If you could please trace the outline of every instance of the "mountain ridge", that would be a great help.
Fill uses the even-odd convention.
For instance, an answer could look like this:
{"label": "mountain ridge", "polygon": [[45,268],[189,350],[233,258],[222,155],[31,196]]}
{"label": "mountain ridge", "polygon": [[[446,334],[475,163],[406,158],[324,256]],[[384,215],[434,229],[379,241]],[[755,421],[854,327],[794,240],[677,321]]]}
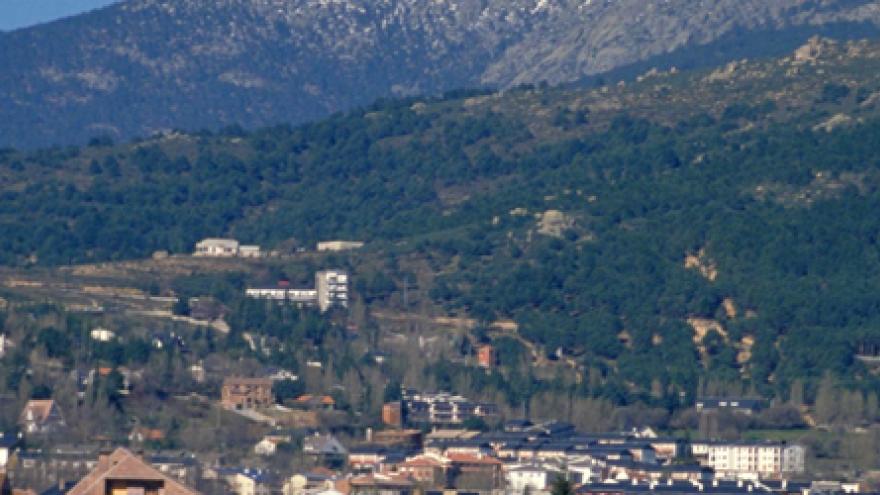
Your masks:
{"label": "mountain ridge", "polygon": [[817,28],[835,23],[880,23],[880,3],[875,0],[760,0],[703,2],[687,0],[677,2],[542,0],[449,0],[429,3],[421,0],[347,1],[284,0],[130,0],[89,13],[40,26],[0,34],[0,102],[0,133],[5,145],[29,147],[82,142],[99,134],[124,139],[176,128],[195,129],[235,124],[251,127],[284,122],[304,122],[371,102],[376,98],[438,93],[463,87],[508,87],[529,83],[568,83],[673,51],[707,44],[737,30],[748,32],[804,27]]}

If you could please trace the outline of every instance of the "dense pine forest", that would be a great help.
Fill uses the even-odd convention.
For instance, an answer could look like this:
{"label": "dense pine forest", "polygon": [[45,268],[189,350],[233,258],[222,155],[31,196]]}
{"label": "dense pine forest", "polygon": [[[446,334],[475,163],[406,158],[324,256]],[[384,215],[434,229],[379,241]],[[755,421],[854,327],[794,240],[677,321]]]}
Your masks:
{"label": "dense pine forest", "polygon": [[[642,402],[672,408],[692,400],[700,386],[709,380],[739,384],[750,393],[787,399],[801,385],[812,398],[826,374],[864,391],[878,384],[860,352],[880,346],[880,197],[877,147],[880,142],[880,85],[876,80],[878,45],[816,41],[783,60],[736,62],[720,69],[693,73],[652,72],[633,81],[585,90],[526,86],[503,92],[463,91],[438,97],[388,101],[301,127],[280,126],[249,133],[233,127],[218,133],[161,135],[122,145],[97,136],[88,146],[0,153],[0,261],[9,267],[28,268],[147,257],[159,249],[184,254],[202,237],[230,236],[286,252],[329,238],[363,239],[376,257],[417,257],[431,267],[430,300],[453,314],[475,318],[482,333],[496,320],[513,320],[526,340],[537,345],[547,360],[571,360],[590,374],[578,386],[583,394],[621,405]],[[518,375],[493,385],[528,398],[530,378]],[[499,343],[502,361],[522,359],[523,347],[513,339]],[[361,287],[366,296],[384,281],[375,277]]]}

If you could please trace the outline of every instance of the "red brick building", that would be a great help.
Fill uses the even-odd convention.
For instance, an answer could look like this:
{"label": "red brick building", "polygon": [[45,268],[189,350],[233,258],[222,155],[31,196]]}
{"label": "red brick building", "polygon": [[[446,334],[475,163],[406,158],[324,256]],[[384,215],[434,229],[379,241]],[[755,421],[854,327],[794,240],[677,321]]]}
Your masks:
{"label": "red brick building", "polygon": [[247,378],[231,377],[224,380],[221,392],[221,403],[224,408],[241,410],[242,409],[251,409],[259,407],[266,407],[272,405],[274,402],[272,391],[272,381],[267,378]]}
{"label": "red brick building", "polygon": [[385,425],[397,427],[402,427],[403,421],[402,403],[398,401],[384,404],[382,410],[382,421]]}

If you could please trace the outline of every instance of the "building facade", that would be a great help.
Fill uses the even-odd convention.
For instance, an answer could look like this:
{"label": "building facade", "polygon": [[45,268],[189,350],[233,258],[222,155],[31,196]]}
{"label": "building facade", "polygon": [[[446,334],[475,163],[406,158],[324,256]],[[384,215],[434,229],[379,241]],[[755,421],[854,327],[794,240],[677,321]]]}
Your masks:
{"label": "building facade", "polygon": [[473,402],[462,396],[445,393],[436,393],[432,394],[420,393],[410,390],[405,390],[403,394],[402,405],[404,423],[441,424],[460,424],[471,419],[486,419],[493,418],[498,416],[497,406],[493,404]]}
{"label": "building facade", "polygon": [[208,238],[197,243],[195,247],[194,256],[201,257],[235,257],[239,255],[239,251],[240,245],[238,241],[233,239],[212,238]]}
{"label": "building facade", "polygon": [[232,377],[224,380],[221,392],[221,403],[224,408],[239,410],[270,406],[274,401],[272,391],[272,381],[267,378],[246,378]]}
{"label": "building facade", "polygon": [[345,271],[339,270],[324,270],[316,273],[316,285],[318,305],[322,313],[334,307],[348,308],[348,275]]}
{"label": "building facade", "polygon": [[792,474],[802,474],[805,470],[805,448],[800,445],[794,445],[781,442],[770,442],[766,443],[752,442],[719,442],[705,444],[705,455],[700,448],[694,449],[694,455],[698,457],[701,464],[714,470],[717,476],[723,477],[762,478],[779,479]]}

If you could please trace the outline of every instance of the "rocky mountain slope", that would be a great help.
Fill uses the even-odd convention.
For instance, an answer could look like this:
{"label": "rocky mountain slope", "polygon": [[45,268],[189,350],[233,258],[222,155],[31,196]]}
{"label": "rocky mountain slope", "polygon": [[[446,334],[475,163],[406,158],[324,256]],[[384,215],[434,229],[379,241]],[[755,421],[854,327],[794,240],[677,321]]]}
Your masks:
{"label": "rocky mountain slope", "polygon": [[880,24],[880,2],[873,0],[389,0],[129,0],[101,10],[62,21],[0,35],[0,145],[29,146],[77,142],[102,134],[122,138],[175,128],[208,128],[237,123],[247,126],[309,120],[387,96],[434,93],[462,87],[489,86],[501,87],[544,81],[554,84],[568,82],[660,55],[740,35],[738,43],[759,43],[760,36],[747,34],[802,29],[813,31],[831,27]]}

